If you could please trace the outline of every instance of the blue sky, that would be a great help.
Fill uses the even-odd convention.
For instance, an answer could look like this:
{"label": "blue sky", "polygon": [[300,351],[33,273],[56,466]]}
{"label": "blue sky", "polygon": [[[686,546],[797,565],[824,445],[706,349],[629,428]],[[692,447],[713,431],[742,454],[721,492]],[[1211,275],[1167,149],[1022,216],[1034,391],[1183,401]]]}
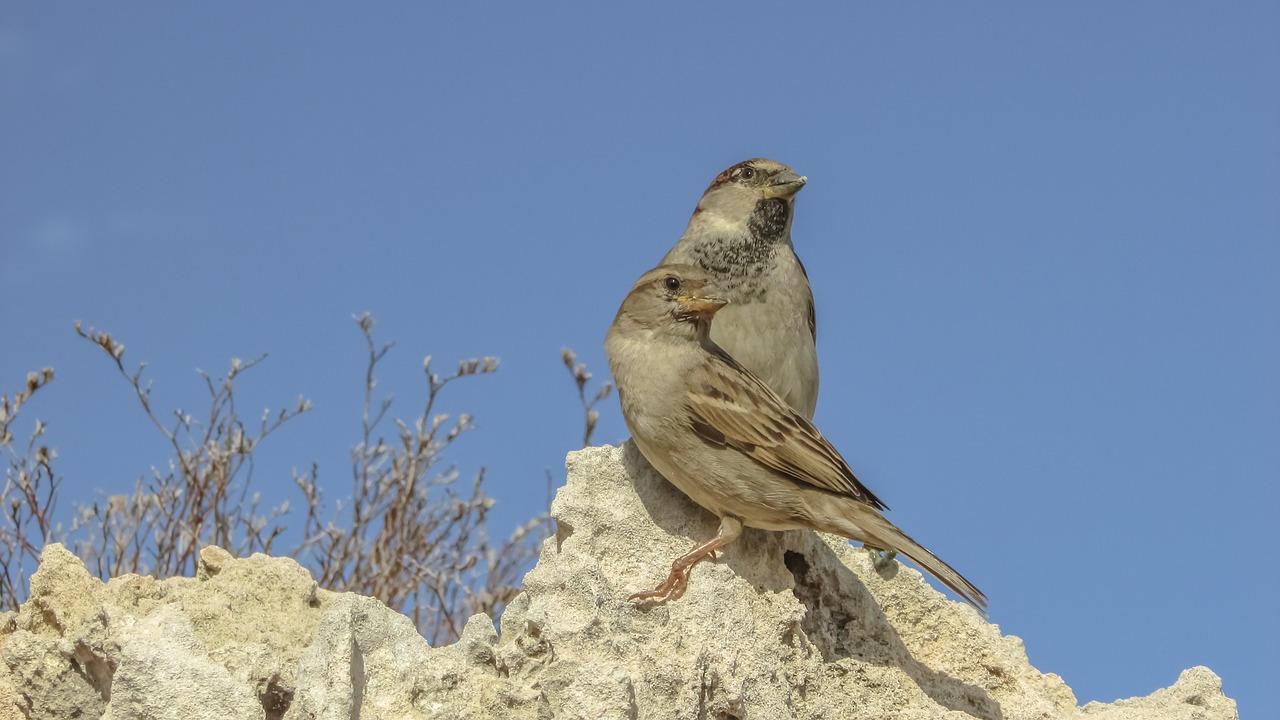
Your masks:
{"label": "blue sky", "polygon": [[[262,447],[254,476],[267,495],[293,499],[290,470],[316,461],[333,494],[347,486],[350,448],[358,439],[363,346],[351,314],[373,313],[379,338],[397,342],[380,376],[401,417],[418,412],[422,357],[500,356],[500,373],[449,387],[444,409],[474,414],[478,427],[449,456],[466,475],[484,466],[502,532],[542,507],[547,469],[561,482],[564,455],[581,438],[580,411],[558,351],[568,345],[603,378],[602,337],[626,289],[678,239],[702,190],[721,169],[752,156],[774,157],[808,176],[792,230],[817,295],[822,388],[816,420],[902,526],[983,588],[1001,630],[1022,637],[1034,666],[1063,676],[1082,702],[1150,693],[1196,663],[1213,667],[1248,718],[1280,715],[1274,691],[1280,448],[1280,7],[1274,3],[778,4],[559,5],[397,4],[358,8],[322,3],[55,6],[2,1],[0,28],[0,388],[13,393],[28,370],[53,365],[59,377],[24,414],[46,420],[65,480],[63,514],[98,491],[123,492],[168,455],[106,359],[73,334],[74,320],[110,331],[127,344],[127,362],[148,361],[158,408],[201,407],[199,368],[221,374],[233,357],[271,356],[241,383],[243,407],[284,407],[305,394],[317,407]],[[614,399],[603,405],[598,441],[617,442],[627,434]]]}

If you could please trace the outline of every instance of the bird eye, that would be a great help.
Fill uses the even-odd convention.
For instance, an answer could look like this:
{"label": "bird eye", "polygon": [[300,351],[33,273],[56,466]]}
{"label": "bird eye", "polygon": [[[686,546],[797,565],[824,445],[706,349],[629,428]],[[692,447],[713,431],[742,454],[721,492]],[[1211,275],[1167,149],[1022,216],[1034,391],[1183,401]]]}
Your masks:
{"label": "bird eye", "polygon": [[756,171],[752,166],[743,166],[738,172],[738,176],[740,179],[749,180],[755,177]]}
{"label": "bird eye", "polygon": [[662,280],[667,291],[672,292],[676,292],[680,290],[681,286],[681,282],[679,278],[672,275],[668,275]]}

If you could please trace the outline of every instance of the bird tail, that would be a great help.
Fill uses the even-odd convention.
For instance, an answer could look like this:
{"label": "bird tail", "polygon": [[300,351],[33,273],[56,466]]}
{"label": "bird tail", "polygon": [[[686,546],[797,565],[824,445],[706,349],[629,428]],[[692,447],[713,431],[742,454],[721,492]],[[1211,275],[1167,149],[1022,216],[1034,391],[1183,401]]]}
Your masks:
{"label": "bird tail", "polygon": [[871,539],[866,544],[879,549],[897,551],[909,558],[979,611],[982,615],[986,616],[987,597],[957,571],[907,535],[885,518],[878,516],[874,527],[861,526],[864,531],[870,531]]}

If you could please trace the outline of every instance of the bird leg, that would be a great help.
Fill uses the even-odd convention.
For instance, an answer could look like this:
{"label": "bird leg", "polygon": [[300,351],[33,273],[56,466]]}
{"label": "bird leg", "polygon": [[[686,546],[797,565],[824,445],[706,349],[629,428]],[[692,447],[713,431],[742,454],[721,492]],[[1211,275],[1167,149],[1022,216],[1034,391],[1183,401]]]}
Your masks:
{"label": "bird leg", "polygon": [[654,600],[659,604],[679,599],[686,591],[690,573],[694,565],[736,540],[742,530],[742,524],[740,520],[730,517],[723,517],[717,536],[697,546],[673,562],[668,578],[660,585],[653,590],[634,593],[628,599],[634,601]]}

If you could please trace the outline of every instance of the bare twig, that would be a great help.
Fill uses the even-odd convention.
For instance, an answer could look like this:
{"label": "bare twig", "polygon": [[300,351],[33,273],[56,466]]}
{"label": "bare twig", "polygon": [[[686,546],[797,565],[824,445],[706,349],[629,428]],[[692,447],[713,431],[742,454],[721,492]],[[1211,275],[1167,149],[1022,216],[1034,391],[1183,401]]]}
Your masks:
{"label": "bare twig", "polygon": [[573,378],[584,413],[584,423],[583,448],[591,445],[591,438],[600,414],[594,409],[595,405],[609,396],[613,388],[612,384],[608,382],[602,383],[591,400],[587,400],[586,389],[587,383],[594,376],[586,370],[585,364],[577,362],[576,354],[569,348],[562,348],[561,353],[562,362]]}
{"label": "bare twig", "polygon": [[495,501],[483,491],[484,471],[478,472],[465,492],[458,489],[459,471],[441,463],[441,455],[459,437],[475,428],[468,414],[452,416],[437,411],[442,389],[457,379],[496,372],[499,362],[493,357],[460,361],[456,372],[443,377],[433,372],[430,355],[423,360],[427,394],[421,413],[411,422],[394,419],[395,437],[388,439],[378,432],[392,405],[391,396],[375,403],[376,367],[393,345],[374,342],[372,317],[366,315],[356,318],[368,349],[361,440],[352,452],[352,495],[346,506],[337,506],[334,519],[325,521],[315,473],[294,478],[306,498],[305,540],[299,551],[322,585],[376,596],[389,606],[408,614],[432,643],[455,640],[465,619],[476,612],[496,613],[518,590],[518,578],[507,566],[523,567],[534,554],[525,541],[529,533],[520,529],[501,547],[492,546],[485,530],[487,513]]}
{"label": "bare twig", "polygon": [[6,479],[0,494],[0,505],[3,509],[3,521],[0,525],[0,602],[5,607],[14,607],[23,595],[26,584],[28,563],[34,564],[42,548],[58,530],[51,522],[55,507],[60,479],[53,470],[52,462],[57,456],[56,450],[38,442],[46,432],[46,425],[38,419],[28,441],[21,452],[14,448],[13,426],[21,410],[34,394],[54,379],[53,368],[45,368],[39,372],[28,372],[23,389],[13,394],[0,396],[0,448],[7,456]]}
{"label": "bare twig", "polygon": [[130,374],[123,362],[125,347],[108,333],[82,329],[77,321],[76,333],[104,350],[135,393],[146,416],[168,441],[174,456],[166,469],[152,468],[149,480],[138,482],[130,496],[114,496],[81,509],[72,530],[98,528],[73,546],[74,550],[104,574],[149,573],[164,576],[195,573],[199,550],[206,545],[219,545],[238,555],[268,551],[285,528],[277,521],[288,511],[286,504],[264,513],[259,508],[259,494],[251,491],[253,451],[286,422],[312,409],[310,403],[300,396],[293,407],[265,412],[253,432],[247,430],[235,407],[235,379],[265,360],[265,354],[246,363],[234,358],[225,376],[218,379],[200,371],[210,399],[203,423],[182,409],[174,410],[172,425],[166,425],[153,409],[150,382],[143,382],[144,363]]}

